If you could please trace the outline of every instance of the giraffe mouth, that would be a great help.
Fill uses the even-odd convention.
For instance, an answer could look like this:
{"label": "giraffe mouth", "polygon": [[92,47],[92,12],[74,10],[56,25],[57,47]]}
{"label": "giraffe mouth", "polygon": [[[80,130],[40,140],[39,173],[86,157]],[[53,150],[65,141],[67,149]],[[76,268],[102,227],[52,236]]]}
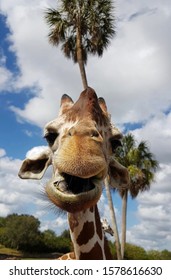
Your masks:
{"label": "giraffe mouth", "polygon": [[45,190],[48,197],[54,204],[62,209],[67,211],[70,212],[76,212],[84,210],[93,206],[96,204],[100,197],[102,192],[102,185],[101,180],[95,177],[85,179],[78,177],[69,175],[65,173],[61,174],[59,174],[50,180],[47,184]]}
{"label": "giraffe mouth", "polygon": [[64,173],[63,172],[62,177],[65,179],[61,181],[58,181],[54,182],[54,186],[60,191],[65,193],[77,195],[78,194],[91,191],[92,190],[95,188],[95,184],[93,182],[93,177],[91,178],[86,178],[86,179],[74,176]]}

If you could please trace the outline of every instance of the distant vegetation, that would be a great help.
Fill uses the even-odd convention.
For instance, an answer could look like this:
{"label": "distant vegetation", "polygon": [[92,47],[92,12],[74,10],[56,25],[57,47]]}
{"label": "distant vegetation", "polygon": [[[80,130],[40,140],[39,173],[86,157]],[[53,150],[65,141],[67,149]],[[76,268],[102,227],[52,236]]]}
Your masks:
{"label": "distant vegetation", "polygon": [[[151,250],[147,251],[143,248],[134,244],[126,243],[125,250],[125,260],[171,260],[171,252],[167,250],[160,251],[156,250]],[[114,244],[113,244],[110,242],[109,241],[112,254],[113,254],[115,259],[117,259],[116,250]]]}
{"label": "distant vegetation", "polygon": [[[66,253],[73,250],[72,245],[70,238],[69,231],[65,230],[60,236],[57,236],[55,232],[51,230],[46,230],[43,232],[40,231],[40,221],[33,216],[27,215],[23,215],[13,214],[6,217],[0,217],[0,254],[8,254],[12,253],[17,256],[18,251],[26,253],[36,254],[55,253]],[[125,249],[125,259],[130,260],[171,260],[171,252],[167,250],[160,251],[154,250],[147,251],[141,247],[133,244],[127,243]],[[110,240],[109,242],[110,248],[115,259],[117,259],[115,246]],[[10,248],[12,250],[7,250],[6,248]]]}
{"label": "distant vegetation", "polygon": [[40,231],[40,221],[33,216],[27,215],[23,215],[13,214],[6,217],[0,217],[0,243],[6,247],[19,250],[23,252],[34,253],[45,253],[58,252],[65,253],[71,251],[71,241],[69,237],[69,231],[64,231],[61,236],[57,236],[56,233],[51,230],[46,230],[43,232]]}

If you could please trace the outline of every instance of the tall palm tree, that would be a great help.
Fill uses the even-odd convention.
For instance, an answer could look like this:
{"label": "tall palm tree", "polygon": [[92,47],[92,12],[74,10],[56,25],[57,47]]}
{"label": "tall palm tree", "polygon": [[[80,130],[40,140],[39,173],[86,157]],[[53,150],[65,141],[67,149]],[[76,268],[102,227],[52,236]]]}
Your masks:
{"label": "tall palm tree", "polygon": [[116,150],[116,157],[119,162],[123,165],[128,168],[130,179],[129,189],[119,191],[122,198],[122,229],[121,248],[122,260],[124,257],[124,252],[126,240],[126,226],[127,208],[128,190],[132,198],[136,198],[139,193],[145,191],[149,189],[151,184],[154,180],[154,173],[158,167],[158,163],[154,156],[151,152],[146,142],[142,140],[138,145],[135,139],[132,134],[128,134],[123,137],[122,144],[123,145]]}
{"label": "tall palm tree", "polygon": [[101,56],[103,55],[103,51],[109,46],[110,40],[115,34],[114,26],[113,7],[113,0],[89,0],[85,1],[81,0],[60,0],[60,6],[55,9],[48,9],[45,13],[45,18],[47,22],[50,27],[49,40],[51,44],[57,46],[60,44],[62,50],[64,54],[67,58],[71,58],[74,62],[79,64],[80,71],[83,84],[84,88],[87,88],[88,85],[85,68],[86,62],[87,64],[88,54],[91,54]]}

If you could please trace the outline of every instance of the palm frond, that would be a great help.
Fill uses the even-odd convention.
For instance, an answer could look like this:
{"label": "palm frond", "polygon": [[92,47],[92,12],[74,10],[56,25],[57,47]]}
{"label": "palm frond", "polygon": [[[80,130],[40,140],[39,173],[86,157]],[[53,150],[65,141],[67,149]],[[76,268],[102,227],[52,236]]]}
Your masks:
{"label": "palm frond", "polygon": [[71,42],[71,38],[76,32],[77,27],[79,27],[81,38],[82,58],[85,65],[87,61],[88,54],[102,56],[104,51],[108,46],[111,40],[115,34],[114,17],[113,10],[114,12],[113,4],[113,0],[91,0],[87,1],[77,0],[72,1],[66,0],[61,0],[61,5],[56,9],[47,9],[45,13],[45,17],[46,21],[50,28],[49,37],[49,42],[53,45],[58,46],[61,42],[62,46],[62,49],[66,57],[71,58],[75,62],[77,62],[76,41],[74,41],[75,45]]}
{"label": "palm frond", "polygon": [[[133,198],[135,198],[138,194],[138,193],[149,189],[151,184],[154,180],[154,174],[159,166],[158,162],[155,158],[155,156],[151,152],[146,141],[141,141],[138,145],[133,135],[129,133],[128,135],[124,136],[122,142],[122,146],[117,149],[116,152],[116,157],[119,162],[126,167],[127,167],[130,175],[130,181],[129,190],[132,197]],[[120,194],[123,198],[124,192],[124,190],[120,190]]]}

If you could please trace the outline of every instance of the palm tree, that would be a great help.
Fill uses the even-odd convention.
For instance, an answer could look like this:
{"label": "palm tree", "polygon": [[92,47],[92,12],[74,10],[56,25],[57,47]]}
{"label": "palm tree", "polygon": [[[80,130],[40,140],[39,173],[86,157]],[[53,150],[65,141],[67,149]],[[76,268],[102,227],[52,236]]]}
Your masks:
{"label": "palm tree", "polygon": [[122,142],[122,146],[116,150],[116,157],[119,162],[123,165],[128,168],[130,179],[129,189],[123,189],[119,191],[122,198],[122,229],[121,248],[122,260],[124,257],[124,252],[126,240],[126,226],[127,208],[128,190],[132,198],[136,198],[139,193],[144,191],[149,190],[151,184],[154,180],[154,173],[158,167],[158,163],[154,156],[151,152],[146,142],[142,141],[137,145],[135,138],[132,134],[127,134],[129,135],[124,136]]}
{"label": "palm tree", "polygon": [[64,54],[67,58],[71,58],[74,62],[79,64],[80,71],[84,89],[85,87],[86,89],[88,85],[85,68],[86,62],[87,64],[88,54],[91,54],[101,56],[103,55],[103,51],[109,46],[110,40],[115,34],[114,25],[113,9],[112,0],[89,0],[85,1],[79,0],[61,0],[60,3],[61,5],[56,9],[48,9],[45,13],[45,18],[49,26],[50,26],[49,41],[52,45],[56,46],[61,45],[61,48]]}

